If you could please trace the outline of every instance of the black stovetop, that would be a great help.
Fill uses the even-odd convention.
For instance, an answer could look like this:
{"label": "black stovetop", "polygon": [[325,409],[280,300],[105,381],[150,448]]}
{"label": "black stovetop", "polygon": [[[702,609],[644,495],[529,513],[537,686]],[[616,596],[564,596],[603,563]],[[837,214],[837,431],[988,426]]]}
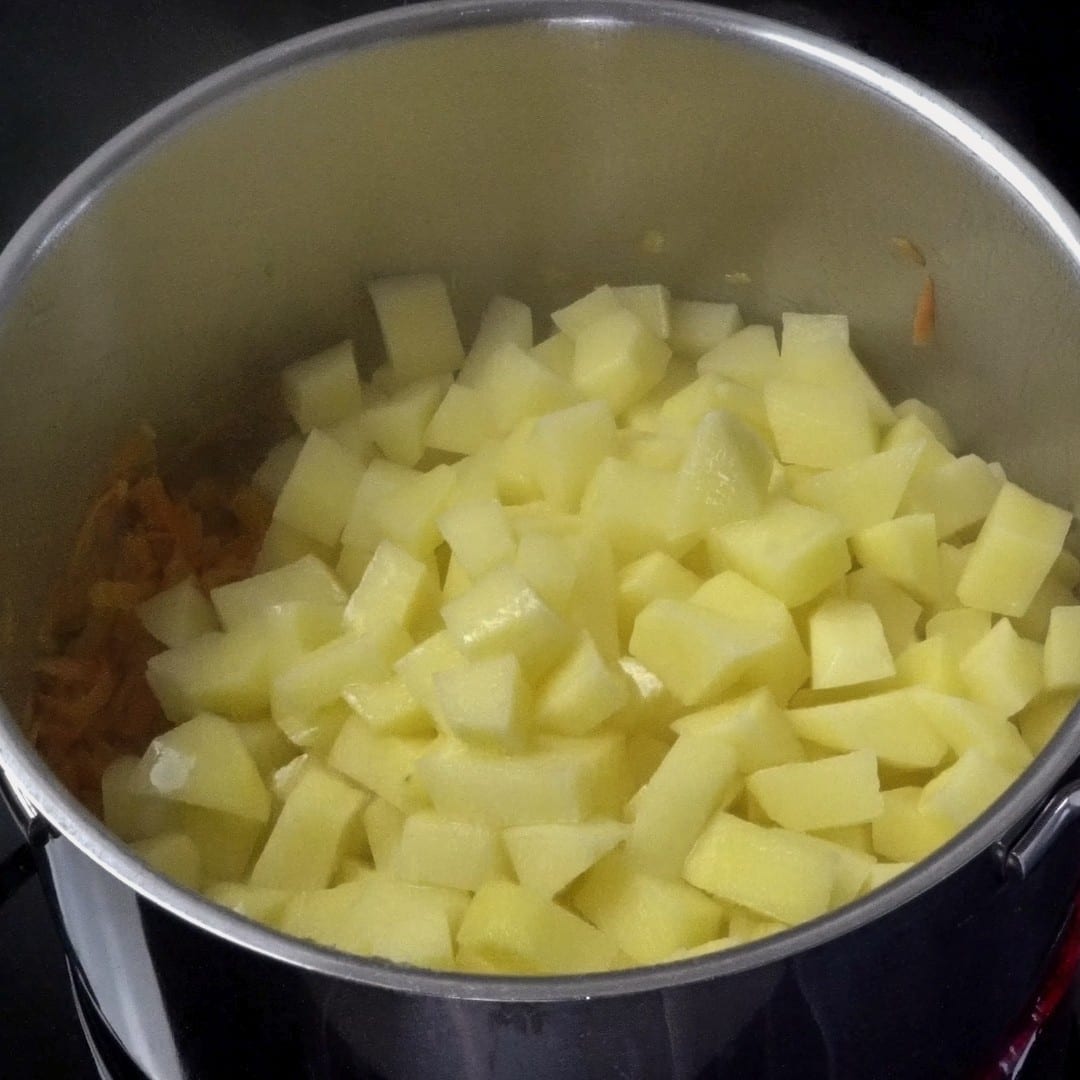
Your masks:
{"label": "black stovetop", "polygon": [[[252,51],[297,34],[386,4],[329,0],[0,0],[0,245],[62,177],[110,135],[158,101],[196,79]],[[1080,166],[1074,163],[1075,119],[1080,113],[1080,78],[1072,55],[1076,36],[1052,18],[1048,6],[1003,2],[963,3],[941,0],[922,11],[908,0],[816,0],[806,3],[768,0],[733,2],[728,5],[794,22],[841,39],[895,65],[948,94],[990,124],[1040,167],[1075,205],[1080,205]],[[80,1027],[61,950],[39,887],[33,881],[0,911],[0,1076],[29,1080],[90,1080],[98,1075]],[[1080,1000],[1076,993],[1043,1035],[1023,1070],[1023,1080],[1045,1080],[1080,1077]],[[17,832],[0,808],[0,859],[16,846]]]}

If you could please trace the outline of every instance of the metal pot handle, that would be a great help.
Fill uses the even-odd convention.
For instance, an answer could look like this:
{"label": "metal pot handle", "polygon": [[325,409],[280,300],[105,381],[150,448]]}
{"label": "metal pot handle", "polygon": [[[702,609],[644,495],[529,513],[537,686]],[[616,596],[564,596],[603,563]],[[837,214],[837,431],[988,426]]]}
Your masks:
{"label": "metal pot handle", "polygon": [[1029,826],[1011,846],[1000,845],[998,852],[1003,873],[1006,877],[1021,881],[1029,875],[1054,844],[1063,830],[1075,823],[1080,816],[1080,781],[1074,781],[1055,792]]}

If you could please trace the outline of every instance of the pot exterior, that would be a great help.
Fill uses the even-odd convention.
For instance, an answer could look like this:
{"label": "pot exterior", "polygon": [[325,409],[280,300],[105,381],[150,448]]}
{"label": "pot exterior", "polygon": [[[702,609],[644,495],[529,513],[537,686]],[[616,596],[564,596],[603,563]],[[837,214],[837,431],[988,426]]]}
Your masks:
{"label": "pot exterior", "polygon": [[135,893],[61,837],[47,843],[43,857],[69,950],[100,1015],[133,1060],[153,1080],[276,1075],[328,1080],[350,1077],[375,1080],[598,1080],[616,1076],[632,1080],[743,1080],[967,1079],[991,1061],[1029,1005],[1072,902],[1080,859],[1080,829],[1073,827],[1029,879],[1004,883],[995,854],[989,851],[924,894],[860,929],[795,957],[732,975],[640,994],[532,1003],[524,983],[520,1002],[412,995],[283,964],[203,931]]}
{"label": "pot exterior", "polygon": [[[0,656],[0,690],[9,705],[24,700],[37,620],[85,499],[117,438],[148,418],[169,446],[235,406],[255,380],[271,380],[282,364],[351,333],[373,367],[380,357],[356,298],[368,276],[427,268],[447,273],[468,332],[485,297],[501,291],[549,310],[598,281],[663,280],[681,295],[737,300],[750,318],[792,309],[849,311],[857,349],[890,395],[920,395],[953,419],[960,439],[1048,498],[1069,503],[1074,479],[1060,463],[1080,459],[1080,368],[1074,357],[1080,334],[1080,246],[1073,217],[1013,159],[922,93],[820,43],[706,8],[597,2],[443,5],[359,23],[280,50],[163,108],[82,172],[30,225],[0,269],[0,593],[13,609],[16,644]],[[962,1078],[991,1055],[1026,1004],[1072,900],[1080,843],[1073,828],[1024,883],[1004,883],[988,838],[965,855],[886,894],[907,901],[800,952],[706,979],[702,961],[646,990],[549,1002],[520,998],[440,995],[355,981],[330,965],[287,963],[199,927],[208,907],[155,881],[71,803],[0,715],[0,743],[18,786],[64,835],[45,844],[43,862],[75,963],[107,1025],[149,1076],[539,1077]],[[1015,828],[1067,770],[1080,742],[1075,719],[1028,778],[991,824]],[[929,270],[939,297],[936,344],[911,348],[911,313]],[[895,257],[896,234],[923,248],[927,270]]]}

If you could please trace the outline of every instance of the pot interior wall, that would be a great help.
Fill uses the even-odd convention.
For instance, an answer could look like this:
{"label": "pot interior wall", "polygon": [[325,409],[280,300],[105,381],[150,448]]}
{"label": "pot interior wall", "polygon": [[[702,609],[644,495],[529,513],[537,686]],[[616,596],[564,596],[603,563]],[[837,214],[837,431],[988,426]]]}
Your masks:
{"label": "pot interior wall", "polygon": [[[4,655],[1,690],[12,705],[21,701],[37,616],[86,498],[118,437],[146,418],[168,442],[201,429],[242,400],[241,390],[306,351],[356,332],[372,365],[378,358],[360,288],[369,275],[431,267],[448,274],[467,329],[485,296],[504,291],[547,309],[599,281],[661,280],[687,296],[738,300],[749,315],[776,317],[782,310],[843,310],[852,316],[854,343],[890,395],[918,395],[945,410],[965,444],[1005,463],[1018,480],[1070,506],[1075,492],[1068,467],[1080,451],[1077,268],[1043,222],[962,147],[846,77],[782,54],[777,43],[583,18],[549,24],[479,27],[325,56],[193,115],[170,139],[153,142],[51,234],[41,256],[20,278],[0,287],[0,504],[0,593],[10,605],[17,644]],[[930,349],[911,347],[911,317],[925,272],[897,256],[889,239],[898,234],[921,246],[938,285],[938,336]]]}

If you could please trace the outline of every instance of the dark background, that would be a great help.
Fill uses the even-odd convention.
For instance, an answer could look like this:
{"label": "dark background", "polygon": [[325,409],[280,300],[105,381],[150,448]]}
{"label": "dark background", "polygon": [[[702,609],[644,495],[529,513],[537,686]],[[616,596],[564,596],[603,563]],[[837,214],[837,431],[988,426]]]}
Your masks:
{"label": "dark background", "polygon": [[[0,0],[0,246],[67,172],[118,130],[157,102],[200,77],[247,54],[288,37],[383,6],[339,0],[150,0],[140,3],[105,0]],[[836,37],[923,80],[966,106],[1026,154],[1076,205],[1080,205],[1080,168],[1073,162],[1080,105],[1080,68],[1074,58],[1080,35],[1046,4],[991,1],[982,4],[941,2],[921,11],[916,0],[794,3],[775,1],[728,5],[775,17]],[[83,1046],[69,997],[60,947],[37,884],[31,883],[0,912],[0,1076],[25,1080],[79,1080],[96,1076]],[[17,834],[0,807],[0,859],[16,846]],[[1041,1076],[1052,1074],[1033,1061]]]}

